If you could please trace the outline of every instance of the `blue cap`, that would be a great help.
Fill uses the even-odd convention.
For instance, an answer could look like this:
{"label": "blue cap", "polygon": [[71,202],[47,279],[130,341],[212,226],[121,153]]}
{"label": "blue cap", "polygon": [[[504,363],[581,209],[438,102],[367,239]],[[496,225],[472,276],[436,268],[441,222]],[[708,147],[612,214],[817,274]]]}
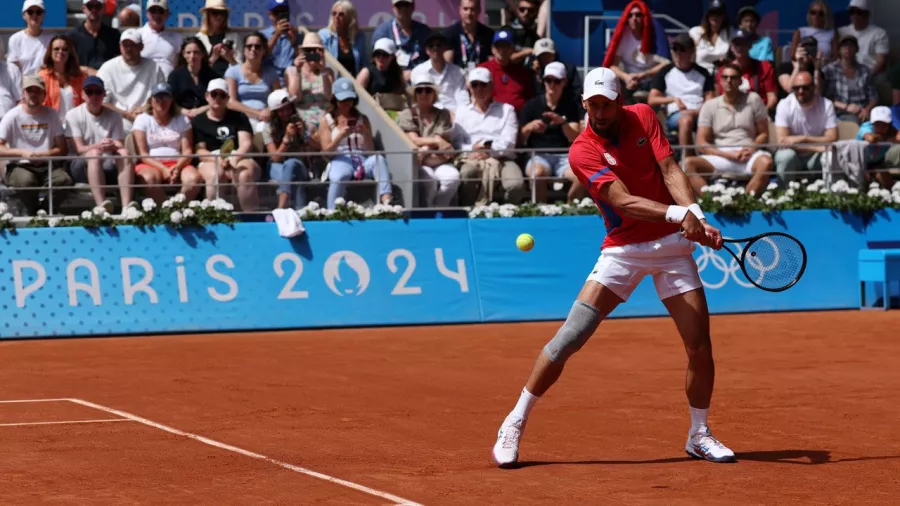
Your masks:
{"label": "blue cap", "polygon": [[96,76],[90,76],[85,78],[83,82],[82,88],[86,89],[91,86],[96,86],[105,91],[105,85],[103,81],[100,77]]}
{"label": "blue cap", "polygon": [[499,42],[505,42],[513,45],[514,41],[513,34],[508,30],[502,29],[495,32],[493,39],[493,44],[495,45]]}
{"label": "blue cap", "polygon": [[289,2],[288,0],[269,0],[269,4],[268,9],[270,11],[280,8],[290,9]]}
{"label": "blue cap", "polygon": [[164,94],[173,95],[172,89],[167,82],[161,82],[153,86],[151,90],[151,96],[154,97],[158,95]]}
{"label": "blue cap", "polygon": [[349,99],[355,99],[359,97],[355,91],[353,83],[350,79],[342,77],[334,81],[332,87],[333,95],[337,101],[341,101]]}

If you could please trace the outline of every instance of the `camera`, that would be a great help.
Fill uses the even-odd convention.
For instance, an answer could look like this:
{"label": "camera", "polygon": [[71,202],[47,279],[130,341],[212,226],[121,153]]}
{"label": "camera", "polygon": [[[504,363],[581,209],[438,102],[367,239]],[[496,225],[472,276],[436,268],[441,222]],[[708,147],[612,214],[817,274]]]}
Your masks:
{"label": "camera", "polygon": [[485,148],[489,148],[491,147],[493,142],[492,140],[490,140],[483,142],[484,149]]}
{"label": "camera", "polygon": [[311,62],[320,62],[321,58],[320,54],[316,51],[308,51],[305,53],[306,61]]}
{"label": "camera", "polygon": [[275,17],[277,21],[285,20],[289,20],[290,16],[290,12],[286,10],[282,10],[275,13]]}
{"label": "camera", "polygon": [[234,41],[229,39],[230,40],[225,40],[223,44],[226,48],[231,49],[235,48],[234,47]]}

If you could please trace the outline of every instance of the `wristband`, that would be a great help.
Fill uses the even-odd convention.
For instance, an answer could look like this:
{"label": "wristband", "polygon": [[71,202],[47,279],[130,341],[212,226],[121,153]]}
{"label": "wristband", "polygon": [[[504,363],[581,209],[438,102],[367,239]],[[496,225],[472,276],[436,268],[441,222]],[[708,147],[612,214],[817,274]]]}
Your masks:
{"label": "wristband", "polygon": [[694,203],[686,208],[696,216],[698,220],[702,220],[706,218],[705,217],[699,205],[700,204]]}
{"label": "wristband", "polygon": [[688,208],[683,206],[671,205],[668,209],[666,213],[666,221],[670,223],[681,223],[684,219],[688,211]]}

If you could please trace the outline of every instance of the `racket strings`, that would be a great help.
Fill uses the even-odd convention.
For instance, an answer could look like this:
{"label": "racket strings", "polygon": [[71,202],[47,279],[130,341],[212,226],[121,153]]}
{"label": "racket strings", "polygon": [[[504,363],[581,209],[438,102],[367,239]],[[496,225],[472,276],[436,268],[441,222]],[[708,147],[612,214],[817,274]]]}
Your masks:
{"label": "racket strings", "polygon": [[794,283],[802,273],[805,263],[805,257],[802,246],[799,242],[788,236],[775,235],[761,237],[748,245],[743,261],[748,278],[762,288],[774,290],[788,286]]}

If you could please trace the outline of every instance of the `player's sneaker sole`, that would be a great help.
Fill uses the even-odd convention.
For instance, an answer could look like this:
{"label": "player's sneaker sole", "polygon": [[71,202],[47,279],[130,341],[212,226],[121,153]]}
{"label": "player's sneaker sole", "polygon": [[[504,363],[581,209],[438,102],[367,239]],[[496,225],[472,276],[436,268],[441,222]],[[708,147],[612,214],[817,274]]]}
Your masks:
{"label": "player's sneaker sole", "polygon": [[709,455],[704,456],[703,453],[695,452],[691,449],[685,448],[686,454],[692,458],[699,460],[705,460],[710,462],[719,463],[736,463],[737,461],[735,456],[726,456],[717,458]]}

